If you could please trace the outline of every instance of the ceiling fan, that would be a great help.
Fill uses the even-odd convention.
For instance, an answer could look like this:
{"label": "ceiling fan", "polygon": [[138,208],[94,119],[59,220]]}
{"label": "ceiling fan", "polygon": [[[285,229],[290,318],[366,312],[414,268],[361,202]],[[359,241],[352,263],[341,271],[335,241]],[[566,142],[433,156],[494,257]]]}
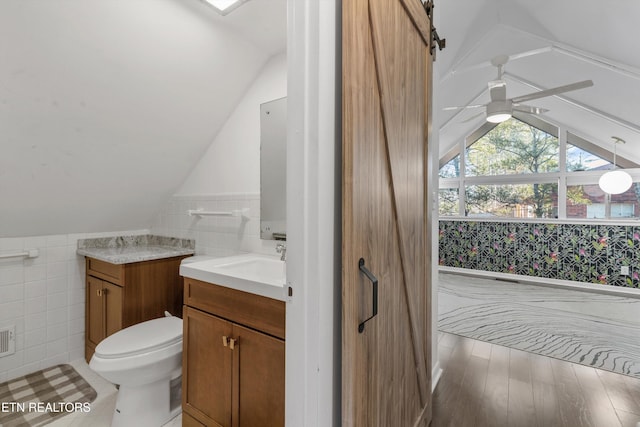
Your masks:
{"label": "ceiling fan", "polygon": [[[498,75],[496,80],[490,81],[488,83],[491,101],[486,104],[478,104],[459,107],[447,107],[443,110],[456,110],[473,108],[486,107],[486,121],[494,123],[500,123],[507,120],[512,116],[514,111],[532,114],[540,114],[548,111],[547,109],[521,104],[524,102],[545,97],[556,95],[567,92],[593,86],[592,80],[587,80],[540,91],[512,98],[506,98],[506,82],[502,79],[504,66],[510,58],[506,55],[499,55],[491,60],[491,64],[498,68]],[[479,113],[464,121],[465,122],[472,120],[485,113]]]}

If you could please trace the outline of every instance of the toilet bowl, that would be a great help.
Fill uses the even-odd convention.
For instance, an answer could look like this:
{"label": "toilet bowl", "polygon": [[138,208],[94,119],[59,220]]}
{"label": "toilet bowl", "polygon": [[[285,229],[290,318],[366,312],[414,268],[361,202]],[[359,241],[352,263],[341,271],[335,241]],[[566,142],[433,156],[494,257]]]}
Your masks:
{"label": "toilet bowl", "polygon": [[143,427],[159,427],[180,413],[181,409],[179,395],[171,392],[171,381],[178,387],[182,360],[182,319],[171,316],[151,320],[131,326],[115,333],[99,343],[89,364],[90,368],[107,380],[119,386],[114,414],[111,426],[116,427],[138,426]]}

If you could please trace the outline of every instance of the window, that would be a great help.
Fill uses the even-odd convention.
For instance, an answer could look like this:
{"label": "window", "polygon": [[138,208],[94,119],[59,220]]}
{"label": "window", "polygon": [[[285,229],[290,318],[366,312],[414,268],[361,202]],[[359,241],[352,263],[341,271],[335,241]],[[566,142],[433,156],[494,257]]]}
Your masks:
{"label": "window", "polygon": [[629,191],[619,195],[607,195],[598,187],[598,180],[603,172],[612,168],[612,153],[598,145],[588,141],[564,129],[559,129],[535,117],[516,113],[513,118],[499,124],[484,124],[456,148],[451,149],[441,161],[440,175],[439,212],[441,216],[496,217],[525,218],[640,218],[640,165],[618,156],[617,167],[622,167],[632,174],[634,184]]}
{"label": "window", "polygon": [[458,155],[441,167],[438,175],[442,178],[451,178],[460,176],[460,156]]}
{"label": "window", "polygon": [[[574,186],[567,186],[567,218],[603,219],[604,218],[636,218],[640,217],[640,205],[638,196],[640,188],[640,183],[634,183],[629,191],[621,194],[608,196],[601,190],[597,184]],[[607,206],[609,205],[610,212],[607,215]]]}
{"label": "window", "polygon": [[510,185],[475,185],[466,187],[466,209],[467,216],[482,217],[493,217],[491,216],[522,218],[553,218],[557,216],[557,184],[536,184]]}
{"label": "window", "polygon": [[571,144],[567,144],[566,168],[568,172],[579,171],[597,170],[608,169],[612,166],[610,162],[579,147]]}
{"label": "window", "polygon": [[459,209],[459,189],[439,189],[439,216],[456,216],[460,214]]}
{"label": "window", "polygon": [[[566,206],[567,218],[605,218],[605,209],[606,195],[597,184],[589,185],[567,186],[567,199]],[[596,206],[603,206],[602,211]]]}
{"label": "window", "polygon": [[559,149],[558,138],[542,130],[516,119],[512,118],[499,124],[467,148],[465,159],[465,168],[466,176],[489,176],[511,174],[522,174],[558,171]]}
{"label": "window", "polygon": [[[627,218],[634,217],[634,204],[621,204],[611,203],[611,211],[610,218]],[[587,218],[606,218],[606,204],[602,203],[595,203],[587,206]]]}

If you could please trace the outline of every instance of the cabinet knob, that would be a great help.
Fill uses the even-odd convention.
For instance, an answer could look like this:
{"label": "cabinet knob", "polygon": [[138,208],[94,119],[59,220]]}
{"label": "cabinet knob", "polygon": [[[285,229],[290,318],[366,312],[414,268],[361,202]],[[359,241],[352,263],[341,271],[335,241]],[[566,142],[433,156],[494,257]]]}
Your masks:
{"label": "cabinet knob", "polygon": [[96,292],[98,297],[101,297],[103,293],[102,289],[97,289],[97,291]]}
{"label": "cabinet knob", "polygon": [[237,340],[235,339],[230,339],[229,342],[229,346],[231,350],[234,350]]}
{"label": "cabinet knob", "polygon": [[230,339],[226,336],[222,336],[223,346],[227,347],[229,340]]}

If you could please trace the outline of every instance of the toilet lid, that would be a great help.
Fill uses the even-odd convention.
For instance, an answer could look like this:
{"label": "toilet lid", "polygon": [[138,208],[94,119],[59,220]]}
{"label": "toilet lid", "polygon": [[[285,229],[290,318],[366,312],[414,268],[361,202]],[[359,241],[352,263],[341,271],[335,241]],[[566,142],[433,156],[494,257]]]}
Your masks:
{"label": "toilet lid", "polygon": [[145,353],[162,348],[181,341],[183,332],[182,319],[173,316],[154,319],[131,326],[117,332],[101,341],[96,348],[95,353],[98,356],[104,358],[115,358],[140,354]]}

